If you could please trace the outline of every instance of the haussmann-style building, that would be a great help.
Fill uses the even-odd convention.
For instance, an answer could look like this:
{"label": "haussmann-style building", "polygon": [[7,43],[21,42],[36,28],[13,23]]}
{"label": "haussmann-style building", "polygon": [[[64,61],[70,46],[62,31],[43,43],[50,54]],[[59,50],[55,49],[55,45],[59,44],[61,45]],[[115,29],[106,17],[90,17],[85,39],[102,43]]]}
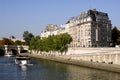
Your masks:
{"label": "haussmann-style building", "polygon": [[108,47],[110,46],[111,38],[111,31],[112,27],[111,20],[109,18],[107,13],[102,12],[98,11],[95,9],[90,9],[92,10],[88,10],[80,13],[81,14],[75,17],[71,17],[66,23],[58,26],[59,25],[55,25],[51,24],[47,25],[45,29],[42,31],[41,36],[42,37],[48,37],[50,35],[55,35],[63,33],[67,33],[70,34],[73,40],[69,46],[70,47]]}

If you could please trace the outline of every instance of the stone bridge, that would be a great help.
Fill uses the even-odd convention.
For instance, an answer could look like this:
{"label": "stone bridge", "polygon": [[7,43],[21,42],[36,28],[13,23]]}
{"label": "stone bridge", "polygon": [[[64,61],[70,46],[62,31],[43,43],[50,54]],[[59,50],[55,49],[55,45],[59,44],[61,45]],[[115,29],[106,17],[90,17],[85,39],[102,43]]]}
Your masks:
{"label": "stone bridge", "polygon": [[15,55],[19,54],[23,52],[28,52],[28,48],[30,47],[26,46],[22,46],[10,45],[0,45],[0,55],[4,55],[8,53],[8,52],[12,52],[13,55]]}

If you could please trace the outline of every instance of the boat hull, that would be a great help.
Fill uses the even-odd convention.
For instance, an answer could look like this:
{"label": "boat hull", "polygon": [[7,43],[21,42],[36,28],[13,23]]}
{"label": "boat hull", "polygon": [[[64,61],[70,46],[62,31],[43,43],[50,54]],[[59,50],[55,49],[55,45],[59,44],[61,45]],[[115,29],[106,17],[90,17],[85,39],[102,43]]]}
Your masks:
{"label": "boat hull", "polygon": [[15,64],[22,65],[26,65],[30,64],[30,58],[25,56],[17,56],[15,60]]}

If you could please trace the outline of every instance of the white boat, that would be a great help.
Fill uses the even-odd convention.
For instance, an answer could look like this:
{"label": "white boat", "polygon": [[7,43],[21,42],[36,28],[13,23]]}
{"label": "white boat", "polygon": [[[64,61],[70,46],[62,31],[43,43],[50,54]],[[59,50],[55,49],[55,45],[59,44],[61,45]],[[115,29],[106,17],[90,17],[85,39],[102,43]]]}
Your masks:
{"label": "white boat", "polygon": [[22,65],[31,65],[30,62],[30,57],[26,56],[22,56],[20,55],[16,57],[15,60],[15,64]]}
{"label": "white boat", "polygon": [[7,54],[7,55],[4,56],[10,57],[14,55]]}
{"label": "white boat", "polygon": [[8,52],[5,56],[9,57],[13,56],[12,52]]}

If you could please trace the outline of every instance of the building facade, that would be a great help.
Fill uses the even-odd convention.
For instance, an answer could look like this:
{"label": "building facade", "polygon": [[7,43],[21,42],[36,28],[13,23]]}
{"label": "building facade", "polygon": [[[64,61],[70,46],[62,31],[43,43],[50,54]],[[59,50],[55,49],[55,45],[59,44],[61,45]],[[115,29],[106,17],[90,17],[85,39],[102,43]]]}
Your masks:
{"label": "building facade", "polygon": [[[50,35],[55,35],[63,33],[67,33],[70,34],[73,40],[69,46],[72,47],[108,47],[110,46],[111,36],[111,32],[112,26],[111,21],[110,21],[107,13],[102,12],[95,10],[97,9],[91,9],[93,10],[89,10],[79,13],[81,14],[75,17],[72,17],[66,22],[67,23],[59,26],[53,25],[52,24],[52,29],[54,26],[54,29],[46,31],[45,29],[44,32],[41,33],[41,37],[46,37]],[[50,25],[48,26],[46,26],[48,27],[46,28],[51,27]],[[45,34],[44,36],[42,35]]]}

